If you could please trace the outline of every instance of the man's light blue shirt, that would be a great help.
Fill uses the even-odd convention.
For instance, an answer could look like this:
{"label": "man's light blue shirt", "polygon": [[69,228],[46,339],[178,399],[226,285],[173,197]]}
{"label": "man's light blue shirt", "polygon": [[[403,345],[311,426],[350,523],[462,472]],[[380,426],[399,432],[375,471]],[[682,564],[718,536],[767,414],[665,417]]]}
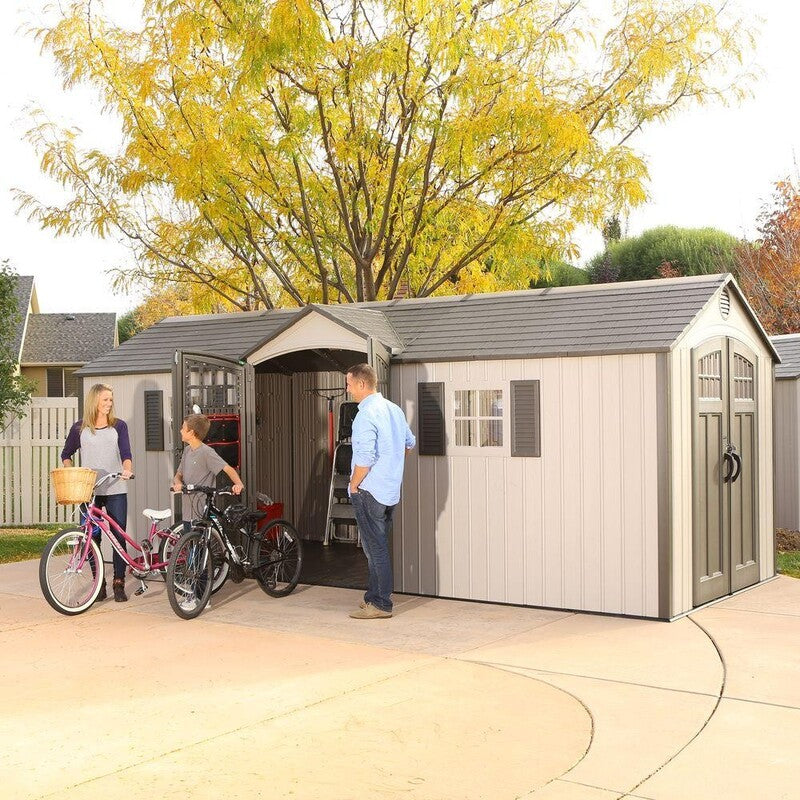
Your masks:
{"label": "man's light blue shirt", "polygon": [[369,472],[358,488],[368,492],[383,505],[392,506],[399,502],[402,483],[406,449],[415,447],[415,439],[399,406],[385,399],[380,392],[367,395],[359,404],[359,410],[353,421],[352,434],[353,455],[351,465],[351,476],[355,466],[370,467]]}

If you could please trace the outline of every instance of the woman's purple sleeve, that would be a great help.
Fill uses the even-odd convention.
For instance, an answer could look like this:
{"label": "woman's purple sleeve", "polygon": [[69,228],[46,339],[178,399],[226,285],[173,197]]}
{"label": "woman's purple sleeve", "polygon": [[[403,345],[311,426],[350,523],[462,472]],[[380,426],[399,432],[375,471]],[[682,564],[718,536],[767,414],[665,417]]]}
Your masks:
{"label": "woman's purple sleeve", "polygon": [[80,447],[80,433],[82,422],[82,420],[78,420],[71,428],[67,437],[66,442],[61,454],[61,460],[71,459]]}
{"label": "woman's purple sleeve", "polygon": [[122,461],[128,460],[132,460],[132,455],[127,424],[122,420],[117,420],[115,425],[118,435],[118,443],[120,455]]}

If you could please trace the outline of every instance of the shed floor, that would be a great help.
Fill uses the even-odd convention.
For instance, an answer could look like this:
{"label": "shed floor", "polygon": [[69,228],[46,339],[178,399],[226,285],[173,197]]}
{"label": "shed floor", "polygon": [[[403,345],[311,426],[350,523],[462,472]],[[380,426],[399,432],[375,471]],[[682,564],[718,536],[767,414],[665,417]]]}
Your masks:
{"label": "shed floor", "polygon": [[300,579],[301,583],[323,586],[357,589],[366,589],[368,577],[367,561],[362,549],[353,544],[344,542],[333,542],[326,548],[320,541],[303,541],[303,565]]}

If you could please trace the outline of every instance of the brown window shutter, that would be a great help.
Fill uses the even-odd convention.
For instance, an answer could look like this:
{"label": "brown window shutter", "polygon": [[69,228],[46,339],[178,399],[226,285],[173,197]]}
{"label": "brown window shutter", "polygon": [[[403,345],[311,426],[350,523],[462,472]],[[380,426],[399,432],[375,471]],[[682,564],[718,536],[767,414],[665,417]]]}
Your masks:
{"label": "brown window shutter", "polygon": [[164,432],[162,408],[163,398],[163,390],[145,390],[144,395],[145,417],[145,451],[164,451]]}
{"label": "brown window shutter", "polygon": [[444,384],[440,382],[418,383],[419,435],[419,454],[435,456],[445,454]]}
{"label": "brown window shutter", "polygon": [[511,457],[541,457],[540,391],[540,380],[525,380],[523,381],[511,381]]}

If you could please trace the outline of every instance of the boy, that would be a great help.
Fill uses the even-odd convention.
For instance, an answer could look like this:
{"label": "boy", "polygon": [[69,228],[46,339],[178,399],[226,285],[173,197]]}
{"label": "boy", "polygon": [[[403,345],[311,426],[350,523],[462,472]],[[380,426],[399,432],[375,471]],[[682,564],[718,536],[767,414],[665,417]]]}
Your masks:
{"label": "boy", "polygon": [[[184,483],[193,485],[216,486],[216,476],[223,470],[233,484],[232,491],[237,495],[243,491],[244,486],[237,472],[215,451],[203,442],[210,428],[210,422],[204,414],[191,414],[185,418],[180,431],[182,441],[186,444],[179,467],[173,479],[173,490],[178,493],[182,490]],[[184,519],[198,518],[202,515],[205,499],[201,494],[188,495],[189,502],[187,510],[191,513],[184,513]]]}

